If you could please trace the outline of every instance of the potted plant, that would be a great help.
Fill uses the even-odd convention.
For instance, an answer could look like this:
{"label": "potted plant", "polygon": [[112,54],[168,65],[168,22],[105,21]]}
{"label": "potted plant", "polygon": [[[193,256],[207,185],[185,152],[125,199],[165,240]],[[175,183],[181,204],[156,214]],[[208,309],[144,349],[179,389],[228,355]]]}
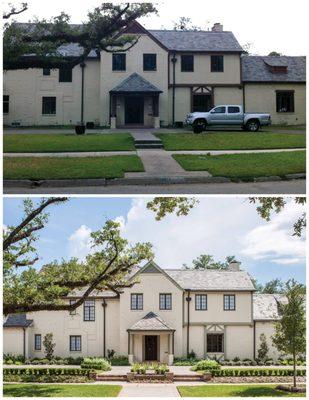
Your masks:
{"label": "potted plant", "polygon": [[75,130],[76,134],[81,135],[81,134],[85,134],[86,127],[85,126],[84,122],[78,122],[76,126],[75,125]]}

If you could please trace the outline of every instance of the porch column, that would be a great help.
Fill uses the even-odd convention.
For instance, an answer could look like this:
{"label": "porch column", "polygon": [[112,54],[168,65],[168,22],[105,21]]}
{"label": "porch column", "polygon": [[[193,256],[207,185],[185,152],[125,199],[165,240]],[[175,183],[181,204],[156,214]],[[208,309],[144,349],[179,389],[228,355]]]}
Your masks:
{"label": "porch column", "polygon": [[168,336],[168,365],[173,365],[174,357],[174,332],[170,332]]}
{"label": "porch column", "polygon": [[153,121],[154,127],[155,128],[160,128],[159,108],[159,95],[154,95],[153,98],[153,115],[154,123]]}
{"label": "porch column", "polygon": [[115,129],[116,127],[116,111],[117,99],[116,95],[112,94],[110,94],[110,124],[112,129]]}
{"label": "porch column", "polygon": [[133,333],[132,335],[129,331],[128,333],[128,358],[129,364],[133,364],[134,362],[134,357],[133,340]]}

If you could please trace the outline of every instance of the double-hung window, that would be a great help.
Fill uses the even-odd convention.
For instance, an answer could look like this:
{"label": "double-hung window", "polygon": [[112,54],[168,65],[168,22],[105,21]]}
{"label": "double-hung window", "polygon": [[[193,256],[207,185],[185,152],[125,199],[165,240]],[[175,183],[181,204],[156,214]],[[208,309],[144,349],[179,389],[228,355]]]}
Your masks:
{"label": "double-hung window", "polygon": [[38,351],[41,350],[41,334],[35,334],[34,339],[34,349]]}
{"label": "double-hung window", "polygon": [[230,310],[234,311],[235,309],[235,295],[224,295],[224,310]]}
{"label": "double-hung window", "polygon": [[224,72],[224,60],[223,55],[212,55],[211,58],[211,72]]}
{"label": "double-hung window", "polygon": [[194,56],[192,55],[181,55],[181,71],[184,72],[193,72],[194,70]]}
{"label": "double-hung window", "polygon": [[[70,315],[76,315],[76,307],[74,310],[70,311]],[[70,305],[72,305],[76,303],[76,300],[72,299],[70,301]]]}
{"label": "double-hung window", "polygon": [[172,296],[173,295],[164,293],[159,295],[159,309],[162,310],[171,310],[172,308]]}
{"label": "double-hung window", "polygon": [[143,310],[143,294],[139,293],[135,293],[131,294],[131,310]]}
{"label": "double-hung window", "polygon": [[72,68],[60,68],[59,71],[59,82],[72,82]]}
{"label": "double-hung window", "polygon": [[112,56],[112,70],[115,71],[125,71],[126,69],[126,54],[124,53],[114,53]]}
{"label": "double-hung window", "polygon": [[156,71],[157,67],[156,60],[156,54],[152,54],[148,53],[150,54],[143,54],[143,70],[146,71]]}
{"label": "double-hung window", "polygon": [[95,321],[95,300],[86,300],[84,303],[84,321]]}
{"label": "double-hung window", "polygon": [[195,297],[195,310],[207,310],[207,295],[201,294],[196,294]]}
{"label": "double-hung window", "polygon": [[43,97],[42,100],[42,114],[45,115],[55,115],[56,113],[56,97]]}
{"label": "double-hung window", "polygon": [[276,94],[276,111],[279,113],[283,113],[294,112],[294,91],[277,91]]}
{"label": "double-hung window", "polygon": [[8,114],[9,112],[9,95],[3,95],[3,114]]}
{"label": "double-hung window", "polygon": [[81,351],[81,336],[79,335],[73,335],[75,336],[70,336],[70,351]]}

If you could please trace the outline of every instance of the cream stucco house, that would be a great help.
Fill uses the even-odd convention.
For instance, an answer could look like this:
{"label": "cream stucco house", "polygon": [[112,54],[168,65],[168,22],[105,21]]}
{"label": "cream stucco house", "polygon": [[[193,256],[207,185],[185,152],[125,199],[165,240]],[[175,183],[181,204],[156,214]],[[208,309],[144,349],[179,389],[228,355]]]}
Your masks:
{"label": "cream stucco house", "polygon": [[[103,51],[99,54],[92,50],[85,63],[77,66],[71,70],[34,69],[10,71],[4,72],[4,124],[9,126],[50,125],[71,125],[84,120],[90,127],[94,125],[117,127],[129,126],[140,127],[155,127],[172,125],[178,122],[183,123],[187,114],[194,111],[207,111],[215,105],[226,104],[236,104],[243,105],[246,111],[271,112],[273,124],[305,124],[305,84],[306,78],[305,57],[275,57],[247,56],[231,31],[223,31],[222,24],[215,24],[211,31],[147,30],[135,21],[123,34],[131,33],[139,36],[138,43],[126,52],[112,53]],[[76,56],[80,54],[80,48],[73,44],[60,48],[65,56]]]}
{"label": "cream stucco house", "polygon": [[[108,349],[113,349],[117,355],[128,355],[131,363],[135,361],[156,360],[172,364],[174,357],[185,356],[193,350],[199,358],[212,357],[231,359],[236,357],[252,359],[256,357],[260,342],[260,334],[265,333],[270,350],[268,355],[275,359],[280,355],[272,345],[271,337],[274,332],[274,323],[278,318],[278,303],[285,300],[281,295],[256,294],[250,275],[239,268],[239,263],[231,263],[227,270],[206,270],[202,271],[167,269],[162,269],[152,261],[138,269],[130,278],[136,282],[131,288],[126,288],[119,296],[113,292],[97,292],[90,296],[86,302],[72,313],[65,311],[44,311],[20,315],[8,316],[4,324],[4,353],[23,354],[27,357],[44,357],[43,338],[46,333],[52,332],[56,346],[54,354],[62,357],[73,356],[106,356]],[[64,300],[74,302],[79,297],[76,292]]]}

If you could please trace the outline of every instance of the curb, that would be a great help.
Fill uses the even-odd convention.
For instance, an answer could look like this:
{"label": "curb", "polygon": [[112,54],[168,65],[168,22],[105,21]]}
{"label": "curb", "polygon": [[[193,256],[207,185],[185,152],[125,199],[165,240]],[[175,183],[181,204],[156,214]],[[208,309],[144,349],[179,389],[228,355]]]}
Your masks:
{"label": "curb", "polygon": [[[71,179],[41,180],[37,181],[27,180],[11,180],[3,179],[3,186],[7,188],[24,187],[24,188],[47,187],[77,187],[81,186],[85,187],[90,186],[106,186],[129,185],[159,185],[182,184],[207,183],[225,183],[232,182],[232,180],[226,177],[206,177],[198,176],[194,177],[182,176],[170,177],[136,177],[124,178],[104,179],[106,178],[98,179]],[[281,177],[279,176],[258,177],[253,179],[253,182],[263,182],[276,181],[300,179],[306,179],[306,173],[298,173],[296,174],[288,174]],[[240,179],[236,181],[248,183],[249,182]]]}

